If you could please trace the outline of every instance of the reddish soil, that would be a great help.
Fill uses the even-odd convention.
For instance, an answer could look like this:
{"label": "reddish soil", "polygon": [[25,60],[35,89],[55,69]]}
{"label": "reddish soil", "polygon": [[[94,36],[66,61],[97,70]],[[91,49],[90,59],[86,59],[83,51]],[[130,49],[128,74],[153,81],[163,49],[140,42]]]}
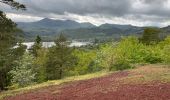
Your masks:
{"label": "reddish soil", "polygon": [[8,100],[170,100],[170,83],[162,83],[156,82],[158,83],[153,83],[134,85],[120,84],[117,79],[124,77],[128,75],[128,72],[117,72],[119,73],[114,73],[114,74],[99,78],[92,79],[83,81],[71,82],[73,83],[67,83],[61,86],[51,86],[47,88],[43,88],[38,90],[23,94],[18,95],[13,97],[9,97],[5,99]]}

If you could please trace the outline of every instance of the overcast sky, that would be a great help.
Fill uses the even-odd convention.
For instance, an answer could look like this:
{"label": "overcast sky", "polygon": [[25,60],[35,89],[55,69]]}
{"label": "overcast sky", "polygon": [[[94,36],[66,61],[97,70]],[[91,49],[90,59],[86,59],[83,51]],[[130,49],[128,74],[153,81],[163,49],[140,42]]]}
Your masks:
{"label": "overcast sky", "polygon": [[12,19],[12,20],[22,22],[34,21],[39,20],[43,18],[64,19],[68,19],[73,20],[80,22],[90,22],[96,25],[99,25],[104,23],[123,24],[130,24],[138,26],[158,26],[162,27],[163,26],[170,25],[170,0],[16,0],[26,5],[27,9],[27,11],[16,11],[11,9],[10,7],[0,3],[0,10],[2,10],[8,14],[6,15]]}

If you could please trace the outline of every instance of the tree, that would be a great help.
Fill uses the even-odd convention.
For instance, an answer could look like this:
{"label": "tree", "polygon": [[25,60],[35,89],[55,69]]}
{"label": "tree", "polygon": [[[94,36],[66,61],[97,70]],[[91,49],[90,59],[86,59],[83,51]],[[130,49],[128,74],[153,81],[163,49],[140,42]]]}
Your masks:
{"label": "tree", "polygon": [[20,3],[13,0],[1,0],[0,3],[2,3],[6,4],[10,6],[14,9],[18,9],[16,10],[20,9],[25,10],[26,9],[25,5],[21,4]]}
{"label": "tree", "polygon": [[27,46],[22,44],[22,42],[19,42],[16,47],[16,48],[13,49],[13,54],[18,57],[19,57],[19,58],[23,56],[27,48]]}
{"label": "tree", "polygon": [[4,49],[8,48],[15,44],[16,43],[14,35],[11,33],[15,32],[16,26],[17,25],[10,20],[11,19],[6,18],[6,16],[1,10],[0,13],[0,48],[1,50]]}
{"label": "tree", "polygon": [[64,71],[67,69],[69,69],[69,67],[73,66],[72,63],[73,65],[75,58],[74,60],[74,55],[72,53],[72,48],[68,47],[68,44],[70,43],[68,43],[66,38],[61,34],[60,35],[56,40],[55,43],[56,45],[50,48],[48,54],[47,69],[46,67],[47,71],[47,77],[49,80],[53,79],[51,80],[56,79],[61,79],[63,76]]}
{"label": "tree", "polygon": [[79,75],[86,74],[92,72],[98,71],[101,69],[97,66],[96,68],[95,64],[96,54],[96,50],[87,50],[75,49],[74,52],[73,52],[77,59],[77,61],[72,71],[71,69],[71,73],[72,72],[74,71],[74,75],[78,74]]}
{"label": "tree", "polygon": [[[13,45],[17,42],[13,42],[15,41],[15,36],[12,34],[10,33],[13,33],[17,30],[16,25],[12,20],[6,17],[5,13],[2,13],[4,12],[0,10],[0,46],[1,50],[3,48],[8,48],[10,44],[11,47],[11,43]],[[25,5],[19,3],[13,0],[1,0],[0,3],[3,3],[8,5],[11,6],[11,7],[16,9],[19,10],[19,9],[26,10],[26,9]]]}
{"label": "tree", "polygon": [[34,72],[36,72],[37,73],[35,77],[36,77],[36,82],[40,83],[46,81],[46,77],[47,77],[46,72],[46,68],[45,64],[46,66],[47,57],[47,53],[48,49],[46,48],[40,48],[42,49],[38,50],[38,54],[35,60],[34,61]]}
{"label": "tree", "polygon": [[158,43],[160,40],[160,35],[159,37],[160,30],[156,28],[146,28],[144,31],[144,32],[141,38],[140,39],[141,42],[147,45],[154,44],[154,43]]}
{"label": "tree", "polygon": [[38,34],[36,38],[36,43],[39,44],[41,43],[41,38]]}
{"label": "tree", "polygon": [[12,81],[14,84],[18,84],[20,87],[24,87],[33,83],[34,83],[35,75],[36,73],[33,72],[33,67],[32,69],[33,63],[33,58],[30,54],[26,53],[22,56],[21,60],[19,60],[18,65],[19,66],[14,67],[9,73],[12,77]]}
{"label": "tree", "polygon": [[[10,65],[11,66],[12,66],[14,61],[17,57],[13,53],[14,50],[12,48],[15,44],[16,46],[16,38],[14,34],[12,33],[16,32],[17,28],[16,29],[16,24],[10,19],[8,19],[3,11],[0,11],[0,90],[3,90],[8,84],[9,86],[10,81],[10,77],[7,74],[11,69]],[[20,9],[24,10],[27,8],[24,5],[14,1],[15,0],[1,0],[0,3],[3,3],[8,5],[15,9],[19,10]]]}
{"label": "tree", "polygon": [[30,53],[34,55],[33,56],[37,57],[38,55],[38,50],[40,50],[42,48],[41,37],[38,35],[35,40],[35,41],[34,45],[30,48]]}

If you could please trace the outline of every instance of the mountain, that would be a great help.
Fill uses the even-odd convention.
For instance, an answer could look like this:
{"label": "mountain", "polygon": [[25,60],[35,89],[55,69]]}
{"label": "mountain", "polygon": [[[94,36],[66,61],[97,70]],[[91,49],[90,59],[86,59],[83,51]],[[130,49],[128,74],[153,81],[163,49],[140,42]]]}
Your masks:
{"label": "mountain", "polygon": [[41,20],[36,22],[28,22],[30,23],[19,22],[17,23],[19,28],[25,28],[23,29],[27,28],[25,29],[30,28],[34,28],[32,29],[36,28],[40,28],[53,29],[59,30],[68,29],[84,28],[88,28],[95,27],[95,25],[88,23],[79,23],[75,21],[69,20],[55,20],[47,18],[45,18]]}
{"label": "mountain", "polygon": [[109,28],[114,28],[112,27],[123,30],[125,29],[128,29],[134,26],[130,25],[124,25],[112,24],[106,24],[108,23],[100,25],[100,28],[106,29]]}
{"label": "mountain", "polygon": [[43,19],[35,22],[19,22],[17,23],[18,27],[19,28],[23,30],[25,35],[25,38],[27,38],[27,40],[34,40],[34,39],[36,35],[40,35],[43,39],[44,40],[53,40],[57,34],[64,33],[68,38],[75,39],[83,39],[100,37],[102,38],[109,37],[120,38],[120,36],[125,35],[139,35],[142,31],[143,33],[143,28],[130,25],[109,24],[105,24],[98,26],[96,26],[90,23],[80,23],[75,21],[69,20],[57,20],[46,18]]}
{"label": "mountain", "polygon": [[170,26],[165,27],[161,28],[165,33],[170,34]]}

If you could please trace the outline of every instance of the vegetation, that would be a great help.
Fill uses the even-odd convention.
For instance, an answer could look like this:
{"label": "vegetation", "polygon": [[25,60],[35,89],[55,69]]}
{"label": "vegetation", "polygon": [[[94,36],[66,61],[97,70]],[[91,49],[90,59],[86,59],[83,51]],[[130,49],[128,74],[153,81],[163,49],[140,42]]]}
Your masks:
{"label": "vegetation", "polygon": [[68,47],[68,43],[66,38],[61,34],[57,40],[55,42],[56,45],[50,48],[49,47],[48,57],[46,69],[47,69],[47,79],[51,80],[52,79],[61,79],[63,76],[64,71],[70,69],[74,63],[75,59],[74,61],[75,57],[72,54],[72,48]]}
{"label": "vegetation", "polygon": [[[14,34],[18,29],[16,28],[16,24],[11,21],[10,19],[6,18],[5,14],[1,10],[0,14],[0,18],[3,20],[0,20],[0,37],[0,90],[4,90],[5,88],[14,87],[12,88],[25,87],[31,85],[35,83],[42,83],[47,81],[52,80],[62,79],[69,76],[81,75],[101,71],[115,71],[122,70],[131,69],[135,67],[135,65],[142,64],[156,64],[161,63],[166,64],[170,64],[170,52],[169,54],[170,46],[170,36],[164,39],[159,36],[161,31],[155,28],[146,28],[143,33],[143,35],[139,38],[135,36],[123,37],[119,42],[109,41],[105,41],[104,43],[100,43],[96,38],[93,46],[75,47],[69,47],[69,43],[64,35],[60,34],[55,41],[55,45],[49,48],[42,47],[41,38],[40,36],[37,36],[34,44],[29,51],[30,52],[26,51],[26,48],[21,42],[17,41],[16,37]],[[12,0],[4,0],[0,1],[11,6],[17,9],[25,9],[25,6],[16,2]],[[103,26],[101,30],[107,29],[108,26]],[[15,48],[15,44],[17,47]]]}
{"label": "vegetation", "polygon": [[38,55],[38,49],[39,51],[42,47],[41,38],[38,34],[35,40],[34,45],[29,49],[31,50],[29,50],[32,55],[33,53],[33,56],[37,57]]}
{"label": "vegetation", "polygon": [[[18,49],[12,49],[12,47],[16,45],[17,40],[15,34],[14,34],[18,29],[16,28],[16,24],[6,17],[5,13],[2,12],[4,11],[0,11],[0,52],[1,50],[0,55],[0,90],[4,90],[6,86],[8,86],[10,84],[11,80],[10,75],[9,77],[8,73],[11,69],[11,66],[15,66],[15,59],[16,61],[19,57],[18,53],[16,53]],[[8,5],[18,10],[19,9],[25,9],[25,7],[24,5],[14,1],[15,0],[1,0],[0,3],[3,3]],[[22,52],[21,53],[22,55]]]}
{"label": "vegetation", "polygon": [[[15,61],[13,68],[8,71],[8,74],[10,78],[9,83],[13,83],[6,86],[16,86],[23,87],[29,85],[33,83],[41,83],[50,80],[62,79],[62,78],[70,76],[81,75],[95,72],[104,70],[107,71],[115,71],[120,70],[131,69],[135,67],[135,65],[142,64],[159,64],[157,63],[170,64],[169,48],[170,42],[170,37],[165,38],[167,39],[157,41],[158,37],[157,30],[149,28],[145,30],[142,37],[140,38],[134,36],[124,37],[118,42],[110,41],[99,44],[100,43],[96,43],[92,46],[87,46],[76,48],[78,47],[68,47],[69,43],[64,35],[60,34],[58,38],[55,41],[55,46],[48,48],[42,47],[41,38],[40,36],[36,36],[35,43],[29,51],[25,53],[25,47],[20,43],[18,44],[18,48],[14,49],[17,51],[13,54],[17,55],[19,62]],[[147,36],[146,34],[152,34]]]}
{"label": "vegetation", "polygon": [[[106,67],[110,70],[112,69],[117,70],[121,70],[131,68],[133,68],[133,65],[138,64],[144,64],[148,63],[149,64],[160,63],[164,63],[169,62],[164,59],[168,59],[167,54],[165,53],[167,53],[166,49],[162,49],[161,47],[163,43],[160,42],[160,43],[153,45],[146,45],[142,43],[137,39],[139,38],[133,37],[129,37],[127,38],[123,38],[120,43],[114,44],[103,44],[105,45],[101,46],[101,50],[99,51],[100,57],[98,57],[102,59],[98,59],[99,65],[103,65],[101,66]],[[168,46],[169,45],[164,45],[163,48],[167,48]],[[164,41],[165,42],[169,37]]]}
{"label": "vegetation", "polygon": [[23,87],[29,85],[31,85],[34,81],[36,72],[35,74],[33,71],[33,67],[32,69],[33,65],[33,57],[27,53],[25,53],[22,57],[20,61],[18,61],[18,66],[14,67],[9,73],[12,77],[12,82],[13,84],[17,84],[20,86],[18,87]]}
{"label": "vegetation", "polygon": [[148,45],[152,44],[157,43],[161,40],[160,33],[161,31],[159,29],[155,28],[146,28],[144,31],[143,36],[140,38],[141,42],[147,45]]}

